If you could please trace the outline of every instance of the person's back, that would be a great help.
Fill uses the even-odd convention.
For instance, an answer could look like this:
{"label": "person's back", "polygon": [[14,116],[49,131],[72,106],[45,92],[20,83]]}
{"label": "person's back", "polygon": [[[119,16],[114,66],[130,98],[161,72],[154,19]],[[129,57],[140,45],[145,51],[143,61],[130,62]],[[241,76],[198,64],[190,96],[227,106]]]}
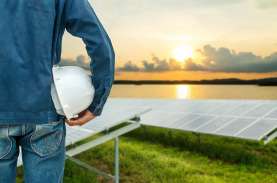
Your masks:
{"label": "person's back", "polygon": [[71,125],[81,125],[89,121],[95,117],[101,115],[105,103],[110,91],[114,77],[114,53],[110,40],[87,0],[3,0],[0,4],[0,15],[1,19],[0,26],[0,135],[0,183],[5,183],[14,182],[15,178],[16,161],[18,154],[18,147],[22,146],[26,182],[57,182],[61,181],[64,161],[64,152],[65,118],[57,114],[51,96],[52,70],[53,65],[60,63],[62,38],[65,29],[73,35],[83,39],[89,55],[94,62],[91,62],[92,78],[93,85],[96,89],[95,98],[93,102],[87,110],[80,114],[79,118],[66,121]]}
{"label": "person's back", "polygon": [[57,120],[57,116],[55,116],[55,110],[51,103],[50,89],[51,79],[51,72],[53,56],[52,47],[54,30],[55,14],[55,0],[44,0],[40,1],[34,0],[5,0],[0,5],[1,18],[0,29],[0,80],[0,122],[9,124],[14,123],[24,123],[34,121],[44,123],[48,120]]}

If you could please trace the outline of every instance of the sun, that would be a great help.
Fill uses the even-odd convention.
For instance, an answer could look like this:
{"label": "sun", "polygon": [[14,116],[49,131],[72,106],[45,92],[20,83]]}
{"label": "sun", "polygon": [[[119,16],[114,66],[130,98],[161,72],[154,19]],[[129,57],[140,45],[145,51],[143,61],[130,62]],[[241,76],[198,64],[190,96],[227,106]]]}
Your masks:
{"label": "sun", "polygon": [[192,46],[188,45],[181,45],[183,46],[179,46],[175,48],[172,52],[172,53],[173,59],[174,57],[177,61],[181,62],[184,62],[186,59],[194,57],[193,56],[193,50]]}

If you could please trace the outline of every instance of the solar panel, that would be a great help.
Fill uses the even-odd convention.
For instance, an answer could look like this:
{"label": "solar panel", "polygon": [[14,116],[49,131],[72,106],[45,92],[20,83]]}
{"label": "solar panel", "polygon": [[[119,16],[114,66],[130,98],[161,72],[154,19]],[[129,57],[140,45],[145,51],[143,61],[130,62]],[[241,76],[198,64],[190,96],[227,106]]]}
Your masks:
{"label": "solar panel", "polygon": [[256,123],[252,125],[248,128],[241,132],[242,133],[237,134],[238,137],[243,138],[255,140],[262,140],[265,136],[271,132],[272,132],[272,129],[276,129],[277,127],[277,120],[263,119],[261,119]]}
{"label": "solar panel", "polygon": [[194,120],[188,123],[186,123],[180,126],[180,129],[186,129],[190,131],[194,131],[199,127],[208,121],[209,121],[215,118],[216,117],[205,115],[203,115]]}
{"label": "solar panel", "polygon": [[249,111],[249,110],[253,108],[253,106],[254,106],[258,105],[252,102],[248,103],[243,103],[239,105],[235,108],[227,113],[230,115],[236,116],[240,116],[244,114]]}
{"label": "solar panel", "polygon": [[173,121],[172,123],[168,123],[167,126],[167,127],[171,127],[177,129],[181,129],[181,126],[197,119],[201,116],[197,114],[184,114],[181,116],[178,117],[180,118],[174,118],[177,120],[171,120]]}
{"label": "solar panel", "polygon": [[203,133],[211,134],[212,133],[221,127],[222,124],[225,124],[229,122],[235,118],[229,117],[217,117],[196,129],[198,132]]}
{"label": "solar panel", "polygon": [[[139,116],[149,110],[150,109],[142,106],[139,106],[141,107],[121,105],[121,101],[118,101],[108,100],[106,105],[101,116],[93,120],[85,125],[81,127],[72,127],[66,126],[67,133],[66,138],[66,146],[77,143],[78,142],[91,136],[112,128],[137,116]],[[22,165],[22,162],[21,153],[20,153],[18,161],[18,166]]]}
{"label": "solar panel", "polygon": [[119,98],[114,100],[113,102],[120,101],[121,106],[148,106],[153,109],[149,112],[141,116],[142,124],[150,126],[155,126],[160,127],[207,134],[247,139],[259,141],[265,139],[270,135],[277,130],[277,101],[271,100],[185,100],[163,99],[123,99]]}
{"label": "solar panel", "polygon": [[242,129],[246,128],[252,121],[253,123],[253,119],[247,118],[238,118],[234,120],[233,120],[226,125],[222,124],[220,128],[213,132],[214,133],[219,135],[228,136],[235,136],[236,133]]}
{"label": "solar panel", "polygon": [[246,113],[245,116],[255,117],[259,117],[263,116],[267,113],[273,111],[271,110],[277,107],[276,103],[265,103],[263,104],[262,104],[258,106],[252,110]]}

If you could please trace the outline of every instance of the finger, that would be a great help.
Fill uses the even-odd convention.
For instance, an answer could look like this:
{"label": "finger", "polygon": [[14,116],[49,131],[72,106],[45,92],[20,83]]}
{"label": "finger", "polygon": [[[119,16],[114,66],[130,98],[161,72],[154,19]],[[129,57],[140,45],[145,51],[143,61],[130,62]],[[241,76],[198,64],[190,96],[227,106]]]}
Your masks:
{"label": "finger", "polygon": [[74,118],[70,119],[66,119],[66,123],[70,126],[74,126],[78,124],[79,122],[79,118]]}
{"label": "finger", "polygon": [[69,120],[68,124],[70,125],[68,126],[80,126],[84,123],[83,122],[77,119],[78,120]]}
{"label": "finger", "polygon": [[85,111],[84,112],[79,114],[79,117],[75,118],[73,118],[69,120],[66,121],[69,126],[78,126],[76,125],[80,126],[85,124],[94,119],[97,116],[92,115],[92,114]]}
{"label": "finger", "polygon": [[85,117],[79,117],[81,118],[69,120],[69,124],[73,126],[81,126],[85,124],[91,120],[86,119],[88,118],[84,116]]}
{"label": "finger", "polygon": [[69,120],[67,120],[66,123],[70,126],[74,126],[76,125]]}
{"label": "finger", "polygon": [[80,122],[84,124],[89,122],[95,118],[96,117],[89,114],[90,113],[86,113],[84,115],[80,116],[80,118],[78,120],[82,121]]}

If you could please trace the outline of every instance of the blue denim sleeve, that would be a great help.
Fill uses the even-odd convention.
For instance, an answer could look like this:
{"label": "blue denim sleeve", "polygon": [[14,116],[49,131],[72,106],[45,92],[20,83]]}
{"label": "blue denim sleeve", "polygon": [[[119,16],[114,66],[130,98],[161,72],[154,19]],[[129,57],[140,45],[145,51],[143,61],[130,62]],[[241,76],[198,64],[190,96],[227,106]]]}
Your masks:
{"label": "blue denim sleeve", "polygon": [[110,93],[114,79],[114,74],[115,56],[113,48],[111,41],[88,1],[89,0],[67,0],[65,5],[65,9],[64,13],[65,17],[65,26],[68,32],[77,37],[82,38],[83,42],[85,43],[87,52],[91,59],[90,65],[92,76],[92,82],[96,90],[94,99],[92,103],[89,108],[92,113],[97,116],[101,115],[103,108]]}

